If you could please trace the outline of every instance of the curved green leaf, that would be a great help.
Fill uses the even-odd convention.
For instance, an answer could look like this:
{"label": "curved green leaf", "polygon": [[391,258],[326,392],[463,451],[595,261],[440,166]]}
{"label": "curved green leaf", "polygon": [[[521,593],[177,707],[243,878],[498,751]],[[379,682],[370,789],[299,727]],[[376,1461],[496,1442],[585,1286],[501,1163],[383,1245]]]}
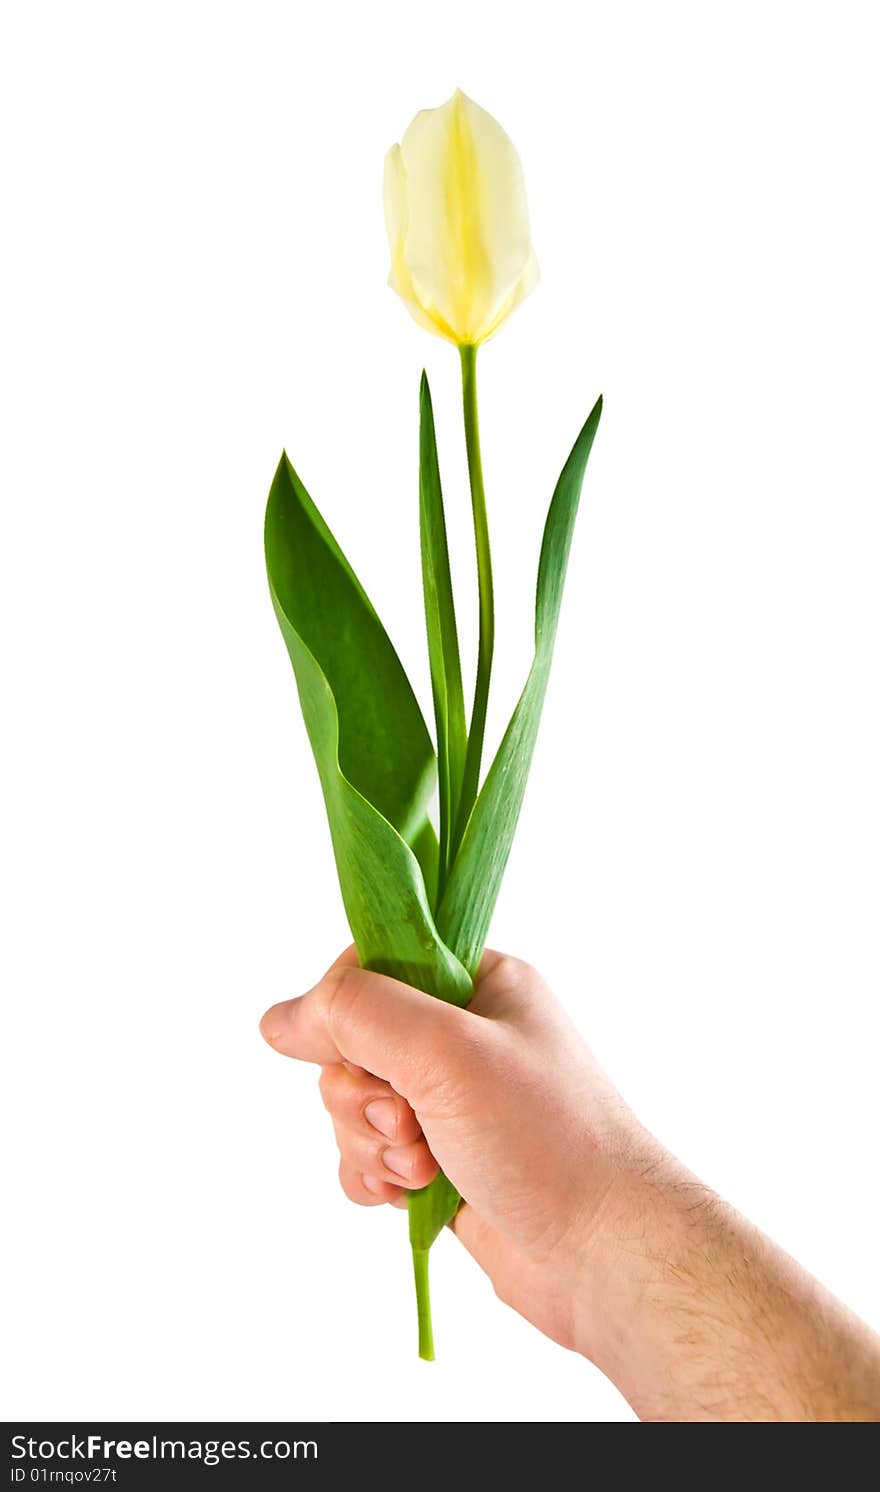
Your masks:
{"label": "curved green leaf", "polygon": [[458,1004],[467,1004],[472,992],[470,977],[436,932],[418,852],[430,870],[437,847],[425,812],[434,777],[434,754],[419,708],[397,655],[351,568],[284,454],[269,493],[265,529],[266,559],[273,604],[293,664],[301,706],[323,789],[344,905],[362,964]]}
{"label": "curved green leaf", "polygon": [[269,495],[265,531],[266,554],[271,588],[288,621],[318,662],[334,697],[339,718],[341,770],[362,795],[408,840],[420,828],[434,783],[434,752],[423,717],[397,654],[353,570],[285,454],[281,458]]}
{"label": "curved green leaf", "polygon": [[547,687],[572,535],[586,466],[601,415],[602,401],[600,396],[581,431],[557,483],[546,521],[539,565],[536,600],[535,656],[527,682],[469,819],[437,917],[439,933],[472,975],[478,967],[521,808]]}

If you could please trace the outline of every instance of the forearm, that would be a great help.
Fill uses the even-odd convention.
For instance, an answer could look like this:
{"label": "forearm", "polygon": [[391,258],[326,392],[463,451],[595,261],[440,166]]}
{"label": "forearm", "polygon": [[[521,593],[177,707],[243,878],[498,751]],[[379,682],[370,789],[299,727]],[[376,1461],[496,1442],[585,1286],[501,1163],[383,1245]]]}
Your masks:
{"label": "forearm", "polygon": [[576,1329],[579,1348],[613,1380],[644,1421],[880,1421],[880,1340],[796,1263],[670,1158],[659,1152],[645,1166],[636,1168],[609,1192],[586,1258]]}

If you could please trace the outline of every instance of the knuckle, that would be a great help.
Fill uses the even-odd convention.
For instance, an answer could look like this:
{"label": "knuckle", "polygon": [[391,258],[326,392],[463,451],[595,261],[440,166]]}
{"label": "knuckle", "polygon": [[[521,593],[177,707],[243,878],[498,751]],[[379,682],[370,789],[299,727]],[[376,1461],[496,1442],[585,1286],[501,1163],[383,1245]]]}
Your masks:
{"label": "knuckle", "polygon": [[325,1109],[335,1118],[343,1118],[353,1115],[358,1105],[355,1080],[350,1077],[342,1066],[337,1064],[323,1069],[319,1081],[319,1089]]}
{"label": "knuckle", "polygon": [[405,1143],[415,1141],[421,1136],[421,1128],[415,1114],[409,1105],[404,1102],[399,1102],[396,1107],[397,1115],[397,1132],[395,1137]]}
{"label": "knuckle", "polygon": [[372,1132],[365,1136],[359,1136],[354,1144],[362,1167],[382,1168],[384,1163],[382,1157],[390,1142],[378,1132]]}
{"label": "knuckle", "polygon": [[364,989],[363,972],[359,966],[343,965],[331,971],[325,981],[324,1016],[330,1036],[340,1046],[339,1039],[350,1025]]}
{"label": "knuckle", "polygon": [[512,963],[515,967],[511,971],[511,977],[515,977],[520,985],[527,988],[532,987],[539,983],[543,983],[543,978],[535,966],[526,961],[513,959]]}
{"label": "knuckle", "polygon": [[352,1190],[353,1177],[346,1162],[344,1160],[340,1162],[338,1174],[341,1187],[347,1198],[352,1201],[356,1201],[357,1199]]}
{"label": "knuckle", "polygon": [[342,1188],[348,1200],[359,1206],[372,1206],[375,1199],[365,1194],[363,1175],[356,1167],[345,1161],[340,1166],[339,1177]]}
{"label": "knuckle", "polygon": [[498,953],[484,975],[478,982],[473,1007],[474,1012],[486,1016],[496,1025],[518,1026],[529,1014],[544,1005],[547,991],[543,978],[533,966],[511,955]]}
{"label": "knuckle", "polygon": [[487,951],[479,972],[479,979],[499,984],[505,984],[519,980],[529,973],[529,965],[511,954],[497,950]]}
{"label": "knuckle", "polygon": [[542,981],[538,972],[532,965],[509,954],[500,954],[491,972],[491,978],[495,988],[519,995],[523,995]]}
{"label": "knuckle", "polygon": [[509,1282],[503,1278],[495,1278],[491,1281],[493,1292],[498,1301],[506,1306],[511,1305],[511,1291],[509,1287]]}
{"label": "knuckle", "polygon": [[439,1169],[436,1161],[426,1147],[420,1146],[413,1163],[412,1174],[413,1179],[420,1185],[427,1185],[434,1177]]}
{"label": "knuckle", "polygon": [[330,970],[324,981],[324,995],[326,1012],[331,1022],[343,1016],[349,1004],[356,996],[358,987],[361,982],[362,971],[359,966],[343,965]]}
{"label": "knuckle", "polygon": [[499,953],[491,969],[492,978],[501,983],[508,983],[521,977],[526,971],[528,966],[518,959],[508,953]]}
{"label": "knuckle", "polygon": [[361,1148],[353,1135],[339,1123],[335,1123],[334,1128],[337,1147],[343,1164],[350,1168],[358,1163],[361,1157]]}

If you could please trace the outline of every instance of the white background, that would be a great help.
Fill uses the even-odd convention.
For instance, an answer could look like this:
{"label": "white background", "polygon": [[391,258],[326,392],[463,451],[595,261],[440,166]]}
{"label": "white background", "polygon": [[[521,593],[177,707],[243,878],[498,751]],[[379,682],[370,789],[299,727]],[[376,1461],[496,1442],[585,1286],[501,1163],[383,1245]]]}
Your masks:
{"label": "white background", "polygon": [[542,284],[481,357],[482,422],[498,588],[499,649],[491,732],[496,740],[528,666],[536,550],[551,487],[577,429],[600,389],[607,402],[587,481],[536,767],[490,939],[542,967],[641,1116],[691,1164],[875,1324],[880,1324],[877,1181],[880,516],[876,41],[871,4],[259,4],[177,4],[6,4],[0,41],[2,137],[2,536],[4,941],[6,1415],[29,1417],[631,1419],[616,1390],[507,1311],[450,1236],[433,1256],[439,1362],[417,1363],[404,1217],[346,1204],[314,1072],[282,1061],[260,1042],[255,1023],[267,1003],[307,988],[347,940],[323,813],[287,658],[267,598],[261,549],[262,505],[283,443],[342,540],[428,703],[417,562],[417,381],[424,362],[433,384],[469,658],[475,607],[455,352],[418,329],[389,290],[380,192],[383,154],[420,107],[440,104],[459,84],[507,126],[523,156]]}

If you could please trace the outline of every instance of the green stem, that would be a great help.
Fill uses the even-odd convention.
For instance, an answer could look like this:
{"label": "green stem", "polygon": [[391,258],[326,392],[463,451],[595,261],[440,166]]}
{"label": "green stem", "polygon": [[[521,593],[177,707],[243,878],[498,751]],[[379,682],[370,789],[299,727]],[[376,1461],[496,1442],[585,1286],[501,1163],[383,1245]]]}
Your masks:
{"label": "green stem", "polygon": [[417,1300],[419,1346],[419,1355],[422,1360],[434,1361],[434,1350],[429,1281],[429,1251],[413,1248],[412,1253]]}
{"label": "green stem", "polygon": [[455,1216],[461,1200],[459,1193],[441,1171],[428,1186],[408,1193],[409,1236],[412,1253],[417,1295],[420,1357],[431,1362],[434,1358],[430,1297],[428,1279],[428,1252],[448,1222]]}
{"label": "green stem", "polygon": [[494,643],[494,601],[491,556],[482,467],[478,415],[476,372],[477,347],[472,345],[460,346],[463,411],[477,560],[479,592],[479,647],[474,699],[467,746],[456,838],[459,844],[478,793]]}

